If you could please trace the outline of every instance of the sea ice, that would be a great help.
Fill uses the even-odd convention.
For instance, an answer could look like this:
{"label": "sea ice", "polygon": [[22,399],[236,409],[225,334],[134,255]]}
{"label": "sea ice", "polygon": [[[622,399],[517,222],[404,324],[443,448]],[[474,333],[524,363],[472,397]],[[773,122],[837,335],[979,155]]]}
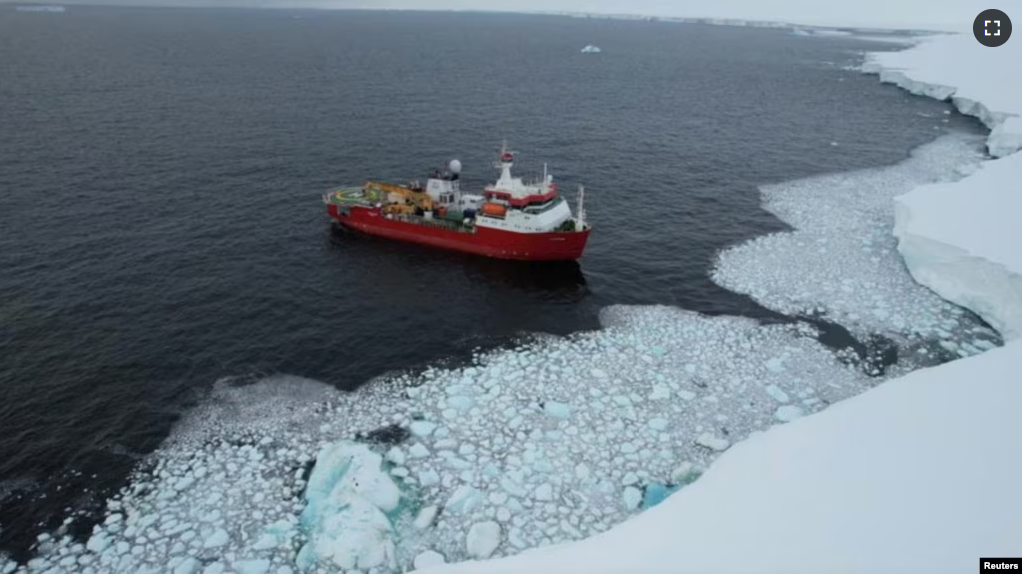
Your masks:
{"label": "sea ice", "polygon": [[421,420],[419,421],[413,421],[409,427],[412,434],[418,437],[428,437],[437,427],[436,423]]}
{"label": "sea ice", "polygon": [[[908,345],[948,339],[958,342],[977,338],[969,331],[979,323],[917,282],[908,273],[891,234],[895,221],[892,198],[926,182],[961,178],[957,170],[980,160],[974,136],[951,134],[914,150],[910,158],[894,166],[814,177],[761,187],[765,208],[793,227],[793,231],[762,236],[722,252],[712,276],[716,282],[730,289],[749,294],[765,306],[793,316],[819,316],[844,326],[862,338],[877,333]],[[774,356],[765,364],[768,371],[785,368],[783,359]]]}
{"label": "sea ice", "polygon": [[[123,563],[83,548],[102,572],[134,572],[177,555],[203,556],[202,543],[216,527],[226,530],[230,540],[216,550],[228,570],[238,557],[309,568],[360,568],[393,573],[429,547],[453,562],[469,559],[466,536],[473,524],[492,522],[505,528],[491,556],[595,535],[640,512],[655,512],[666,503],[642,510],[659,496],[659,485],[688,483],[719,456],[720,451],[695,444],[694,438],[706,433],[720,449],[772,424],[779,403],[763,390],[766,386],[793,389],[795,374],[822,402],[805,407],[808,414],[874,386],[878,382],[834,360],[834,355],[800,325],[762,325],[753,320],[706,316],[667,307],[610,307],[601,312],[602,331],[523,342],[518,350],[480,353],[470,365],[368,385],[353,393],[337,393],[322,386],[323,399],[287,404],[292,389],[278,378],[264,384],[281,386],[266,403],[290,407],[286,416],[252,405],[258,415],[240,426],[217,410],[199,414],[214,425],[191,441],[169,444],[155,455],[156,471],[137,477],[117,502],[125,518],[100,527],[93,545],[122,541],[134,544],[139,536],[169,541],[164,547],[151,546],[137,559],[128,552]],[[485,400],[477,394],[472,407],[430,432],[394,446],[355,444],[344,439],[393,422],[409,427],[413,421],[440,421],[450,396],[467,396],[470,375],[515,383],[492,385]],[[537,403],[572,405],[567,419],[537,408]],[[267,525],[287,518],[291,535],[272,535]],[[650,400],[650,390],[665,389],[677,399]],[[772,358],[783,358],[784,370],[776,372],[764,367]],[[181,534],[166,536],[170,517]],[[242,389],[264,393],[262,382]],[[627,508],[622,489],[632,487]],[[672,473],[685,460],[690,470]]]}
{"label": "sea ice", "polygon": [[320,452],[306,489],[307,506],[300,517],[309,539],[302,551],[309,561],[332,563],[347,569],[385,567],[393,567],[396,563],[392,524],[386,514],[396,509],[399,503],[400,494],[397,487],[381,469],[382,457],[363,445],[343,442],[325,446]]}
{"label": "sea ice", "polygon": [[425,569],[443,564],[446,562],[443,555],[433,550],[428,550],[416,555],[412,566],[417,570]]}
{"label": "sea ice", "polygon": [[546,401],[543,407],[545,412],[549,415],[556,418],[563,419],[568,418],[571,414],[571,408],[568,404],[552,401]]}
{"label": "sea ice", "polygon": [[271,562],[267,559],[252,559],[248,560],[243,560],[232,563],[232,568],[238,572],[238,574],[264,574],[270,571]]}
{"label": "sea ice", "polygon": [[[774,572],[817,574],[834,570],[837,563],[849,572],[920,571],[952,574],[976,568],[976,556],[1018,554],[1022,532],[1018,509],[1023,502],[1020,489],[1023,445],[1019,434],[1021,391],[1018,368],[1023,358],[1023,346],[1017,338],[999,350],[911,373],[819,413],[755,435],[722,455],[702,478],[651,509],[601,535],[547,549],[530,550],[514,556],[478,562],[464,562],[439,568],[435,574],[520,574],[524,572],[561,572],[566,564],[574,571],[598,574],[629,572],[698,573],[716,571],[747,574]],[[949,449],[958,453],[956,472],[948,472]]]}
{"label": "sea ice", "polygon": [[774,418],[782,422],[789,422],[803,416],[804,414],[803,410],[799,407],[794,405],[785,405],[778,408],[775,412]]}
{"label": "sea ice", "polygon": [[466,549],[469,556],[478,559],[487,558],[492,555],[499,545],[501,540],[501,528],[498,523],[491,521],[474,523],[469,529],[466,539]]}
{"label": "sea ice", "polygon": [[414,524],[417,529],[426,529],[432,525],[439,511],[439,507],[437,506],[433,505],[422,508],[418,513],[414,521]]}
{"label": "sea ice", "polygon": [[719,437],[715,437],[712,433],[701,433],[696,439],[695,443],[715,451],[722,451],[728,448],[730,444],[728,440]]}
{"label": "sea ice", "polygon": [[626,511],[631,511],[638,508],[643,498],[642,490],[632,486],[627,486],[622,493],[622,502]]}

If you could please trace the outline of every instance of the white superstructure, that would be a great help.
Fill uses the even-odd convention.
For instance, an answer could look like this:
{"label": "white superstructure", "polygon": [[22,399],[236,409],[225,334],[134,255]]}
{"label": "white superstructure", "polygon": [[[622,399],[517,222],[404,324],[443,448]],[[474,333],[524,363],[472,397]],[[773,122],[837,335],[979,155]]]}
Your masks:
{"label": "white superstructure", "polygon": [[461,162],[452,159],[446,171],[437,171],[428,179],[425,191],[436,204],[450,210],[473,210],[475,214],[475,225],[519,233],[540,233],[551,232],[559,229],[581,231],[587,227],[584,220],[581,187],[579,198],[579,216],[575,221],[568,203],[558,195],[556,186],[545,165],[543,177],[539,182],[525,183],[522,178],[512,176],[511,171],[514,161],[514,154],[503,145],[495,167],[500,170],[500,176],[496,182],[485,187],[483,196],[463,193],[460,187]]}

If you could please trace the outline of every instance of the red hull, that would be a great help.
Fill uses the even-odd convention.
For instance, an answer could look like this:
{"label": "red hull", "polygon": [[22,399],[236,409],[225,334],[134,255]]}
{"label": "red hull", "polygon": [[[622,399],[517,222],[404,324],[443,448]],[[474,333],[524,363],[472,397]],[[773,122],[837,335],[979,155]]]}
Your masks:
{"label": "red hull", "polygon": [[581,257],[590,233],[589,229],[579,232],[515,233],[478,226],[472,233],[390,219],[383,216],[380,209],[352,205],[348,214],[341,213],[337,204],[328,204],[328,212],[332,218],[344,227],[371,235],[501,259],[537,261],[557,261],[576,260]]}

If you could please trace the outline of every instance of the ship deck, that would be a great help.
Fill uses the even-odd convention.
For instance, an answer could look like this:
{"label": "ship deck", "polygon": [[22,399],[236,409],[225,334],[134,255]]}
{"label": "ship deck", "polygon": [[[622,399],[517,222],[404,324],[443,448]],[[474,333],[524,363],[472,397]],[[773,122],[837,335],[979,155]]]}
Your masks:
{"label": "ship deck", "polygon": [[[324,203],[329,205],[348,206],[358,205],[365,207],[372,207],[385,200],[384,194],[374,189],[367,190],[361,187],[346,187],[336,189],[324,194]],[[391,220],[463,233],[473,234],[477,231],[474,225],[465,225],[462,221],[438,217],[428,218],[422,216],[409,214],[390,214],[385,217]]]}

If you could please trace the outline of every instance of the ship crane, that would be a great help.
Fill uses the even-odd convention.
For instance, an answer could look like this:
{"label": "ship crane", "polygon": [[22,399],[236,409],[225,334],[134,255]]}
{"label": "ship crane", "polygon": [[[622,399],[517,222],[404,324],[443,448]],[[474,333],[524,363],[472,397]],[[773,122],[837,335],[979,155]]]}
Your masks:
{"label": "ship crane", "polygon": [[[367,183],[367,189],[388,194],[396,194],[402,196],[424,212],[433,210],[433,199],[425,192],[413,190],[407,187],[371,181]],[[391,211],[411,211],[399,206],[391,206],[398,208]]]}
{"label": "ship crane", "polygon": [[586,226],[586,215],[584,207],[584,188],[581,184],[578,191],[577,205],[576,231],[583,231]]}

